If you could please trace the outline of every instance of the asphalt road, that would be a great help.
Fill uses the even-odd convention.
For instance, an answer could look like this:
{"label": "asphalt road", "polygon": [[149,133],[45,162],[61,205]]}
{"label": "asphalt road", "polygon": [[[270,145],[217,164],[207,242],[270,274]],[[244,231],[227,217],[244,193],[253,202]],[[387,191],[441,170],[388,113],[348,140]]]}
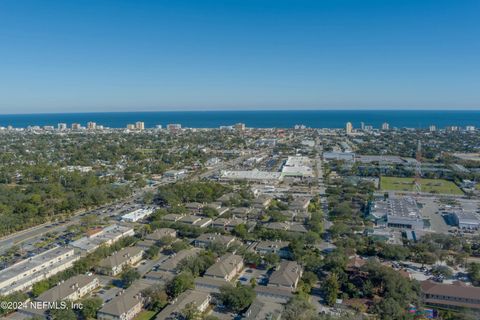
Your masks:
{"label": "asphalt road", "polygon": [[50,232],[62,233],[66,231],[69,226],[79,223],[83,215],[99,214],[104,217],[113,214],[119,214],[122,210],[119,208],[111,212],[103,212],[105,208],[118,207],[141,197],[148,189],[146,188],[137,192],[133,195],[114,204],[107,205],[85,212],[80,212],[76,215],[70,218],[69,220],[62,223],[47,223],[21,231],[15,233],[7,236],[0,239],[0,254],[4,254],[8,249],[15,245],[21,245],[21,246],[33,244],[41,239],[46,234]]}

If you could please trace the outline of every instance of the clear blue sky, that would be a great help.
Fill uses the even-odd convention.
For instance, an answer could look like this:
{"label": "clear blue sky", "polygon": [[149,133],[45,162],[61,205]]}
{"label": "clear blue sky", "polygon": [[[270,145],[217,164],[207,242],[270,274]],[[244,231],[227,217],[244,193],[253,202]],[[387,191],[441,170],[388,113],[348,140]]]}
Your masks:
{"label": "clear blue sky", "polygon": [[0,0],[0,113],[198,109],[287,108],[398,108],[409,107],[432,108],[480,108],[480,0],[233,0],[167,0],[163,1],[129,0]]}

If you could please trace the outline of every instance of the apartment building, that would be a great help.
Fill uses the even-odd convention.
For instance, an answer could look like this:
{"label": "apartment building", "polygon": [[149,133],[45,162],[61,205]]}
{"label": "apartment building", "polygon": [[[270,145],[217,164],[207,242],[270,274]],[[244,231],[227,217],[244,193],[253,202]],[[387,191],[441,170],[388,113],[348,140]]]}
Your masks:
{"label": "apartment building", "polygon": [[137,263],[142,259],[144,251],[140,248],[136,247],[127,247],[117,252],[110,256],[105,258],[99,262],[99,265],[95,268],[96,272],[106,275],[115,276],[119,274],[123,271],[125,267],[133,265]]}
{"label": "apartment building", "polygon": [[72,266],[74,262],[80,258],[80,256],[75,254],[73,249],[61,247],[57,247],[37,255],[19,262],[5,269],[0,271],[0,295],[7,295],[13,292],[28,289],[35,283],[54,275]]}

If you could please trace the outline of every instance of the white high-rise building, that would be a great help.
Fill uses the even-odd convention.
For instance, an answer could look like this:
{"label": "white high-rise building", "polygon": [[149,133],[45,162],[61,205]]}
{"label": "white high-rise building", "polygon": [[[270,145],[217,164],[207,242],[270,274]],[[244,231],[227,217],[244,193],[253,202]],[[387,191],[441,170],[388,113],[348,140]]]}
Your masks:
{"label": "white high-rise building", "polygon": [[436,130],[436,126],[434,125],[430,125],[429,128],[430,133],[431,132],[435,132]]}
{"label": "white high-rise building", "polygon": [[57,127],[59,131],[60,130],[66,130],[67,128],[67,124],[65,123],[58,123]]}
{"label": "white high-rise building", "polygon": [[348,135],[352,134],[353,128],[353,126],[351,122],[347,122],[346,125],[346,134]]}
{"label": "white high-rise building", "polygon": [[140,121],[137,121],[135,124],[135,129],[140,130],[144,130],[145,128],[145,126],[144,122]]}
{"label": "white high-rise building", "polygon": [[382,130],[389,130],[389,123],[385,122],[382,124]]}
{"label": "white high-rise building", "polygon": [[97,125],[96,124],[95,122],[88,122],[87,124],[87,128],[90,130],[95,130]]}

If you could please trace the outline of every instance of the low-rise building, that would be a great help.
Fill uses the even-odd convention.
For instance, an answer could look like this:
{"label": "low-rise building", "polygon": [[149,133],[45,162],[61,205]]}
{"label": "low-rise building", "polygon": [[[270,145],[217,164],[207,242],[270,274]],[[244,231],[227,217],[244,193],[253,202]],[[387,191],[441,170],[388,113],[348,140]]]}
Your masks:
{"label": "low-rise building", "polygon": [[212,233],[206,233],[201,235],[195,239],[194,243],[196,247],[205,248],[215,243],[217,243],[227,248],[235,241],[235,237],[234,236],[224,235]]}
{"label": "low-rise building", "polygon": [[308,212],[308,208],[311,200],[311,197],[307,197],[301,196],[303,197],[295,197],[293,200],[289,205],[290,210],[297,212]]}
{"label": "low-rise building", "polygon": [[178,222],[190,225],[201,228],[205,228],[209,226],[212,222],[212,219],[210,218],[194,215],[186,215],[181,218]]}
{"label": "low-rise building", "polygon": [[474,212],[456,212],[452,214],[452,215],[455,225],[459,227],[460,229],[477,230],[480,228],[480,221],[479,219]]}
{"label": "low-rise building", "polygon": [[428,306],[449,309],[471,309],[480,312],[480,288],[477,287],[467,286],[463,283],[457,282],[453,284],[446,284],[434,282],[428,280],[420,282],[422,297],[424,304]]}
{"label": "low-rise building", "polygon": [[264,227],[268,229],[282,231],[292,232],[301,233],[307,233],[308,231],[305,226],[305,225],[299,223],[283,222],[272,222],[264,224]]}
{"label": "low-rise building", "polygon": [[88,253],[93,251],[102,245],[109,246],[124,237],[133,236],[134,232],[133,228],[126,226],[120,225],[111,225],[99,231],[79,239],[69,244],[72,247],[79,249]]}
{"label": "low-rise building", "polygon": [[290,177],[309,178],[314,176],[313,171],[311,164],[311,160],[307,157],[301,156],[289,156],[282,168],[282,176],[286,177]]}
{"label": "low-rise building", "polygon": [[201,250],[198,248],[191,248],[189,249],[183,250],[169,257],[169,258],[159,265],[158,270],[161,271],[176,273],[178,265],[182,260],[191,257],[195,256],[199,254]]}
{"label": "low-rise building", "polygon": [[52,276],[73,266],[73,263],[81,257],[77,254],[75,254],[72,248],[56,247],[35,256],[23,260],[7,268],[0,271],[0,295],[7,295],[16,291],[20,291],[31,288],[32,285],[37,282],[43,280]]}
{"label": "low-rise building", "polygon": [[387,225],[390,227],[408,229],[424,229],[424,223],[419,210],[416,200],[412,197],[403,197],[401,198],[395,198],[386,200],[386,204],[385,208],[387,217]]}
{"label": "low-rise building", "polygon": [[221,279],[226,281],[230,281],[242,270],[243,266],[243,259],[241,256],[229,253],[220,257],[217,262],[207,269],[203,277],[208,277],[216,279]]}
{"label": "low-rise building", "polygon": [[263,184],[277,184],[283,180],[282,173],[278,172],[271,172],[254,170],[248,171],[227,171],[223,170],[225,171],[221,171],[220,178],[222,181],[226,181],[245,180]]}
{"label": "low-rise building", "polygon": [[183,179],[186,175],[187,174],[186,170],[182,170],[169,170],[164,173],[164,177],[170,179],[174,180],[174,181]]}
{"label": "low-rise building", "polygon": [[175,229],[167,228],[161,228],[157,229],[153,232],[149,234],[145,237],[145,240],[155,241],[159,241],[166,237],[176,238],[177,234],[176,230]]}
{"label": "low-rise building", "polygon": [[208,293],[199,291],[191,290],[187,290],[178,297],[173,301],[158,314],[155,319],[158,320],[173,320],[182,318],[182,311],[188,306],[194,305],[195,307],[200,313],[205,311],[208,307],[210,303],[212,296]]}
{"label": "low-rise building", "polygon": [[255,245],[254,250],[259,254],[262,256],[269,254],[275,254],[281,257],[282,258],[289,258],[291,255],[291,251],[289,247],[290,242],[286,241],[274,241],[266,240],[264,241],[260,241]]}
{"label": "low-rise building", "polygon": [[[90,275],[77,275],[65,281],[63,281],[56,286],[39,295],[34,301],[37,302],[53,303],[58,301],[65,300],[76,301],[93,291],[100,285],[99,280],[96,276]],[[20,314],[33,318],[47,318],[47,309],[24,308],[19,310]]]}
{"label": "low-rise building", "polygon": [[95,269],[97,273],[113,276],[115,276],[119,274],[123,271],[125,267],[134,265],[135,264],[142,260],[143,254],[144,251],[140,248],[136,247],[126,247],[108,257],[107,257],[100,261],[98,265]]}
{"label": "low-rise building", "polygon": [[74,301],[78,300],[89,293],[96,289],[100,284],[99,280],[96,276],[92,275],[77,275],[59,283],[58,285],[50,289],[38,296],[35,300],[40,301],[48,301],[69,300]]}
{"label": "low-rise building", "polygon": [[105,304],[97,313],[97,319],[102,320],[129,320],[133,319],[142,311],[143,303],[143,299],[141,295],[135,288],[130,288],[115,297],[110,301]]}
{"label": "low-rise building", "polygon": [[136,222],[145,218],[152,214],[155,211],[151,208],[142,208],[131,212],[122,216],[122,221],[129,222]]}
{"label": "low-rise building", "polygon": [[284,308],[281,304],[256,298],[247,310],[241,319],[248,320],[266,319],[273,320],[280,320],[282,312],[283,312]]}
{"label": "low-rise building", "polygon": [[269,279],[268,284],[269,287],[274,287],[287,290],[293,291],[296,289],[298,282],[303,274],[303,270],[301,266],[295,261],[282,261],[280,264],[272,274]]}

